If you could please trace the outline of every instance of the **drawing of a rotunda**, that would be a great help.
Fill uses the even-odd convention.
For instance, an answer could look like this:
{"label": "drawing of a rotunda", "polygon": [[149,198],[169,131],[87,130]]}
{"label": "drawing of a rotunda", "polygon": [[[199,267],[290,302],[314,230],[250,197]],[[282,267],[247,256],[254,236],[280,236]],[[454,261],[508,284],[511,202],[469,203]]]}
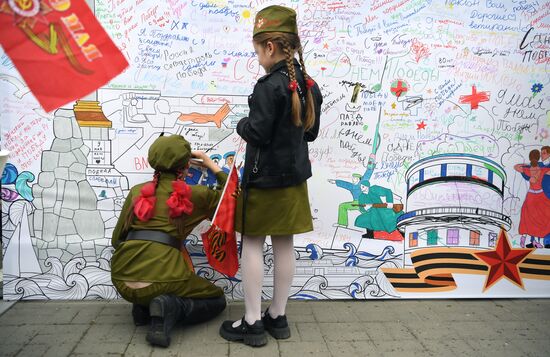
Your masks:
{"label": "drawing of a rotunda", "polygon": [[432,156],[421,160],[411,165],[405,175],[407,186],[407,212],[398,219],[397,227],[405,231],[404,254],[404,266],[411,266],[410,254],[417,249],[442,246],[453,247],[484,248],[494,247],[501,227],[508,231],[511,226],[511,219],[503,213],[503,192],[506,179],[506,174],[502,166],[486,158],[474,155],[453,153]]}

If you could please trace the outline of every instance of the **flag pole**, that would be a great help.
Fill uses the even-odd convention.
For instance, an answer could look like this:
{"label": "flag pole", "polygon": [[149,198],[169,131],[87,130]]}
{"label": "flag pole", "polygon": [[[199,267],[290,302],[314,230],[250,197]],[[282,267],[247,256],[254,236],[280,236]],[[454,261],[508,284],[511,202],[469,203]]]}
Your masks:
{"label": "flag pole", "polygon": [[[218,213],[218,211],[224,196],[226,192],[226,190],[228,186],[226,180],[226,184],[224,186],[221,196],[220,200],[217,206],[211,222],[214,222],[216,217]],[[237,161],[235,160],[234,160],[229,172],[227,180],[230,180],[233,170],[235,170],[236,162]],[[243,139],[241,138],[239,142],[238,149],[235,155],[235,159],[237,158],[237,153],[241,152],[242,147],[243,143]]]}

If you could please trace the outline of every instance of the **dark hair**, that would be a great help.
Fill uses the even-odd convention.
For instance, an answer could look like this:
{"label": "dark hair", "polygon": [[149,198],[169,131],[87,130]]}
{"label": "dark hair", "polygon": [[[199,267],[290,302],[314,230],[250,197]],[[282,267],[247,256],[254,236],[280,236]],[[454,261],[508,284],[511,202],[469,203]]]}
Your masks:
{"label": "dark hair", "polygon": [[[185,220],[187,216],[186,214],[181,214],[180,216],[174,217],[170,217],[169,215],[169,222],[175,226],[177,231],[181,237],[185,238],[184,233],[185,235]],[[185,182],[185,171],[184,169],[180,169],[176,171],[176,180],[182,181]]]}
{"label": "dark hair", "polygon": [[535,150],[530,151],[529,155],[529,159],[531,164],[531,167],[536,167],[538,166],[538,162],[540,158],[540,151],[535,149]]}
{"label": "dark hair", "polygon": [[[185,219],[187,215],[183,214],[177,217],[169,217],[169,222],[175,226],[177,231],[179,235],[183,237],[185,233]],[[123,226],[123,231],[129,231],[133,222],[136,217],[134,210],[134,202],[132,202],[128,216]],[[152,182],[155,184],[155,192],[158,187],[161,173],[161,171],[155,170]],[[176,180],[184,181],[185,177],[185,169],[179,169],[175,172],[176,176]]]}
{"label": "dark hair", "polygon": [[[296,75],[293,61],[295,52],[298,52],[299,60],[305,81],[312,78],[307,73],[303,58],[303,54],[300,40],[298,34],[279,32],[264,32],[257,34],[252,38],[255,43],[265,47],[268,41],[278,44],[285,55],[290,78],[290,82],[296,81]],[[300,98],[296,90],[292,92],[292,121],[295,126],[303,126],[306,131],[313,127],[315,120],[315,104],[311,89],[306,85],[306,112],[305,117],[302,121]]]}
{"label": "dark hair", "polygon": [[[123,231],[129,231],[132,224],[133,223],[136,216],[134,209],[135,200],[133,201],[131,205],[129,211],[129,213],[123,226]],[[161,172],[159,170],[155,170],[154,173],[152,182],[155,184],[155,192],[157,188],[158,188],[160,175]]]}

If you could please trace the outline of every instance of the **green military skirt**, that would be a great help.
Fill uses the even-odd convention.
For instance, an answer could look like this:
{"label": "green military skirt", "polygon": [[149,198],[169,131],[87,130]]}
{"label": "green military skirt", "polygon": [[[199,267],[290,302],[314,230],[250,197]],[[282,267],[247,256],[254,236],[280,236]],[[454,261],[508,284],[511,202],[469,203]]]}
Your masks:
{"label": "green military skirt", "polygon": [[[309,201],[307,182],[295,186],[280,188],[271,188],[267,189],[251,188],[248,189],[246,204],[246,213],[244,219],[244,234],[250,236],[277,235],[290,235],[308,232],[313,230],[312,218]],[[235,231],[242,233],[243,229],[243,202],[245,194],[243,191],[237,201],[237,206],[235,220]]]}

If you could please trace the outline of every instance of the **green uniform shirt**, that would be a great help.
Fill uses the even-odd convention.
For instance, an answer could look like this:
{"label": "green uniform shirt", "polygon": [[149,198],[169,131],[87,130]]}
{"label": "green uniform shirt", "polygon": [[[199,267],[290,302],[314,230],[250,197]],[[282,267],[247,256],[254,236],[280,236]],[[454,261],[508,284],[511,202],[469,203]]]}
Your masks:
{"label": "green uniform shirt", "polygon": [[[195,272],[186,264],[181,252],[167,245],[149,241],[132,240],[125,242],[128,231],[123,230],[124,223],[127,219],[134,199],[139,196],[142,184],[132,187],[127,197],[112,236],[112,245],[116,249],[111,261],[111,275],[113,279],[125,281],[158,282],[167,282],[187,280]],[[172,173],[162,172],[156,192],[155,216],[145,223],[135,218],[131,225],[130,230],[153,230],[165,232],[183,241],[199,223],[207,218],[212,219],[223,191],[210,189],[205,186],[190,186],[192,191],[191,200],[194,206],[193,213],[185,218],[185,232],[184,236],[179,236],[176,227],[169,222],[168,208],[166,201],[173,190],[171,184],[175,177]],[[219,184],[224,185],[227,179],[227,173],[219,172],[216,177]]]}

